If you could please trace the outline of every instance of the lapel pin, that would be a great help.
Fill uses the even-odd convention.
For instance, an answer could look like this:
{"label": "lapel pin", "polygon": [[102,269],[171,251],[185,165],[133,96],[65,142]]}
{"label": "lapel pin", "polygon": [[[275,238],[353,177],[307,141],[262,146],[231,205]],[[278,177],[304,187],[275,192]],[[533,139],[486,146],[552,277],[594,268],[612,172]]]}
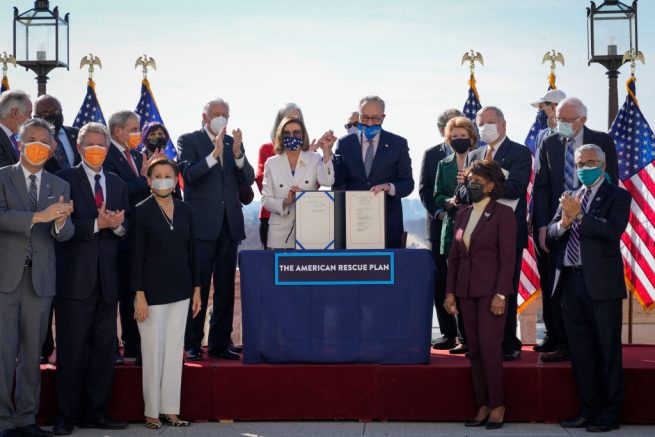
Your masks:
{"label": "lapel pin", "polygon": [[485,217],[487,217],[488,218],[491,214],[492,213],[486,212],[484,213]]}
{"label": "lapel pin", "polygon": [[384,144],[384,147],[387,148],[388,148],[388,144]]}

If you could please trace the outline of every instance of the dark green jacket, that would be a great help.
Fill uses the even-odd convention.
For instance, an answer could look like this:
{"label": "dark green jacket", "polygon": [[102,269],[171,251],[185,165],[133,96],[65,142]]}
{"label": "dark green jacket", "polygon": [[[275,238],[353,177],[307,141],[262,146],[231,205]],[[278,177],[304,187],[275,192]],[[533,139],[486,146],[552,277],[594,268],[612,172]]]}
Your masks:
{"label": "dark green jacket", "polygon": [[[457,185],[457,176],[458,170],[456,158],[456,153],[452,154],[441,160],[438,165],[435,183],[434,194],[435,202],[438,209],[443,209],[448,200],[452,198],[455,193]],[[447,213],[443,221],[441,232],[440,247],[440,253],[444,255],[448,255],[451,243],[453,237],[454,221],[457,210],[457,208],[451,208]]]}

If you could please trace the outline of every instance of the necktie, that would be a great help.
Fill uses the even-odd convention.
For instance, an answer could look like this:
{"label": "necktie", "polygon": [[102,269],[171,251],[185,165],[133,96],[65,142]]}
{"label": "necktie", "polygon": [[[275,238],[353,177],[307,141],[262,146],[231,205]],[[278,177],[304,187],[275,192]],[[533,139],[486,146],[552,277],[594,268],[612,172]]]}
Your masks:
{"label": "necktie", "polygon": [[128,149],[125,149],[123,152],[128,163],[128,164],[134,173],[138,176],[138,172],[136,168],[136,166],[130,153]]}
{"label": "necktie", "polygon": [[566,141],[565,148],[565,190],[571,190],[575,189],[576,185],[575,181],[575,168],[574,151],[573,149],[575,141],[574,139],[570,139]]}
{"label": "necktie", "polygon": [[64,145],[58,137],[56,137],[57,142],[57,146],[54,154],[55,158],[59,165],[60,169],[65,169],[70,168],[70,164],[65,150]]}
{"label": "necktie", "polygon": [[[30,182],[28,193],[28,198],[30,206],[31,211],[36,211],[37,207],[37,193],[36,176],[32,174],[29,176]],[[31,262],[33,255],[33,249],[31,241],[31,237],[26,250],[26,260]]]}
{"label": "necktie", "polygon": [[101,175],[97,173],[94,177],[95,181],[94,192],[95,190],[95,203],[97,208],[101,208],[103,201],[104,203],[104,196],[101,184],[100,183]]}
{"label": "necktie", "polygon": [[485,156],[485,160],[491,161],[493,160],[493,156],[494,148],[490,145],[488,145],[487,148],[487,152]]}
{"label": "necktie", "polygon": [[16,139],[16,135],[11,135],[9,138],[13,146],[15,154],[15,156],[18,160],[20,157],[20,152],[18,146],[17,140]]}
{"label": "necktie", "polygon": [[[566,257],[571,266],[576,266],[581,264],[580,251],[580,241],[579,222],[574,220],[571,225],[569,238],[566,249]],[[581,211],[586,213],[587,205],[591,191],[590,189],[585,189],[581,204]]]}
{"label": "necktie", "polygon": [[364,161],[364,165],[367,178],[368,177],[370,173],[372,166],[374,156],[373,155],[373,140],[371,139],[372,140],[367,140],[367,148],[365,154]]}

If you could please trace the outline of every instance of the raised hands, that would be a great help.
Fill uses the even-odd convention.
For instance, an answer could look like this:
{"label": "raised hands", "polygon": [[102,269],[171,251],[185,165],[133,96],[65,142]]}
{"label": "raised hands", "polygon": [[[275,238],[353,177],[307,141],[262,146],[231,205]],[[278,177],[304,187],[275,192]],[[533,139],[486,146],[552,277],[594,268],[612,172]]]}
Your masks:
{"label": "raised hands", "polygon": [[237,129],[232,131],[233,141],[234,139],[233,144],[232,150],[234,158],[235,157],[241,157],[242,153],[241,151],[242,143],[242,133],[240,129]]}
{"label": "raised hands", "polygon": [[66,220],[73,212],[73,201],[66,203],[63,196],[60,196],[57,203],[52,204],[43,210],[35,213],[33,216],[32,223],[48,223],[54,221],[57,226],[63,226]]}
{"label": "raised hands", "polygon": [[332,148],[336,142],[337,138],[332,130],[328,130],[328,131],[324,133],[322,137],[319,139],[318,144],[321,149],[323,153],[323,160],[326,164],[331,159],[332,153]]}
{"label": "raised hands", "polygon": [[98,216],[97,221],[98,229],[116,229],[121,226],[124,220],[124,211],[121,210],[117,211],[111,211],[106,209],[106,205],[104,202],[98,210]]}
{"label": "raised hands", "polygon": [[143,153],[142,152],[143,159],[143,163],[142,165],[140,175],[146,177],[147,173],[151,163],[157,159],[161,158],[165,158],[167,157],[164,152],[163,150],[159,149],[153,153],[150,158],[146,158],[148,157]]}

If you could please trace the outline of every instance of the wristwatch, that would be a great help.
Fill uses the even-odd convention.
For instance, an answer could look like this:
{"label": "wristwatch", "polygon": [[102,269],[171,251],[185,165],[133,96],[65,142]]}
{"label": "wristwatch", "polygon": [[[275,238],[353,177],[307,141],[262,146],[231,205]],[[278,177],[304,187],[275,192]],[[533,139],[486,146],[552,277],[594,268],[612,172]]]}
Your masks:
{"label": "wristwatch", "polygon": [[499,297],[500,299],[504,301],[505,299],[506,301],[506,296],[503,295],[499,293],[498,292],[495,296]]}

